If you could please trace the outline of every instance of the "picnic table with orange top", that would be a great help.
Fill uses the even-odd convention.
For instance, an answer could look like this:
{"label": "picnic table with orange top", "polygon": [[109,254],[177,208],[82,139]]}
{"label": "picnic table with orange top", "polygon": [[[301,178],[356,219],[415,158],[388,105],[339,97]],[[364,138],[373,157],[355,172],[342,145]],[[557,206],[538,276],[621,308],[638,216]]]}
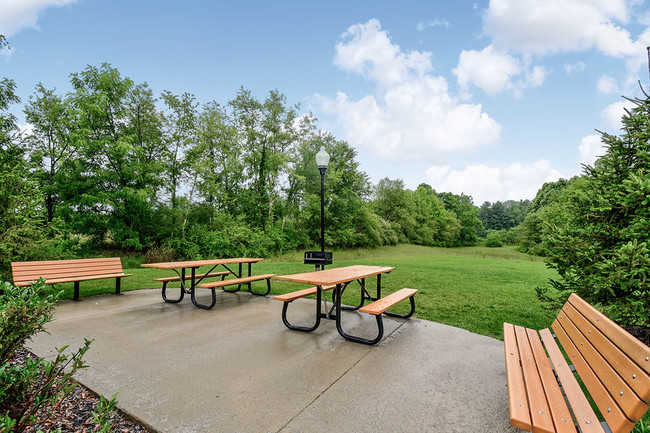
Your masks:
{"label": "picnic table with orange top", "polygon": [[[393,271],[394,267],[360,265],[350,266],[290,275],[275,276],[274,279],[314,285],[314,287],[276,296],[273,298],[284,302],[282,313],[282,321],[289,329],[306,332],[311,332],[318,328],[322,318],[335,320],[337,329],[340,335],[349,340],[365,344],[375,344],[381,340],[384,331],[382,318],[383,314],[398,317],[409,318],[415,311],[414,296],[417,290],[404,288],[383,298],[381,296],[381,285],[382,275]],[[378,335],[373,339],[368,339],[346,333],[342,328],[341,315],[341,310],[356,310],[376,316]],[[289,304],[295,300],[310,295],[316,295],[316,307],[315,324],[310,327],[292,325],[288,320],[286,315]],[[356,280],[361,289],[360,302],[358,306],[350,307],[342,305],[341,300],[343,294],[348,285]],[[411,311],[405,315],[386,312],[389,308],[409,297],[411,304]],[[366,278],[376,276],[376,296],[371,296],[366,287]],[[324,291],[333,290],[332,299],[332,306],[328,311]],[[321,303],[325,303],[326,313],[322,313]],[[371,304],[364,306],[366,300],[373,301]]]}
{"label": "picnic table with orange top", "polygon": [[[251,275],[252,264],[264,260],[260,258],[226,258],[218,259],[152,263],[141,264],[142,267],[146,267],[167,270],[172,270],[178,275],[172,277],[156,278],[155,281],[163,282],[162,297],[165,302],[178,303],[182,301],[185,294],[190,294],[192,303],[199,308],[212,309],[216,303],[216,288],[221,287],[224,291],[233,292],[240,290],[242,284],[247,284],[250,292],[255,295],[264,296],[270,292],[270,280],[275,274]],[[166,284],[172,281],[179,281],[181,285],[179,298],[175,299],[168,298],[166,294]],[[212,300],[209,305],[198,302],[196,298],[196,288],[206,288],[211,290]],[[256,292],[252,290],[251,282],[267,279],[267,292]],[[200,274],[195,273],[201,266],[211,266],[210,271]],[[204,279],[220,275],[222,281],[203,282]],[[243,263],[248,265],[248,276],[243,276]],[[220,272],[212,272],[219,266],[223,267],[226,271]],[[225,289],[226,286],[238,285],[236,289]],[[186,287],[186,280],[190,280],[189,288]],[[239,269],[235,270],[233,265],[237,265]],[[232,274],[234,278],[225,278]]]}

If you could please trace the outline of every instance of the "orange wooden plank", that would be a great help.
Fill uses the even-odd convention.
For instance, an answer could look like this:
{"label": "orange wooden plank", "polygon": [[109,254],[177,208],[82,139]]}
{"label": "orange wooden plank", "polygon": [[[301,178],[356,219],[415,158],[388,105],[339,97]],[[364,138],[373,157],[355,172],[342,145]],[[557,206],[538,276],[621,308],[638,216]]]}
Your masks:
{"label": "orange wooden plank", "polygon": [[262,275],[259,275],[247,277],[231,279],[228,279],[220,281],[203,283],[197,285],[197,287],[206,288],[224,287],[226,286],[245,283],[251,282],[259,280],[269,279],[275,276],[273,274],[266,274]]}
{"label": "orange wooden plank", "polygon": [[[543,329],[540,333],[545,346],[568,401],[574,414],[582,433],[605,433],[596,415],[590,405],[567,362],[554,339],[551,333],[548,329]],[[553,325],[554,332],[558,335],[564,332],[556,320]]]}
{"label": "orange wooden plank", "polygon": [[530,329],[526,329],[530,343],[546,396],[547,401],[551,412],[551,417],[557,433],[575,433],[576,429],[573,423],[571,414],[558,384],[549,360],[545,352],[537,331]]}
{"label": "orange wooden plank", "polygon": [[378,315],[384,312],[396,304],[408,298],[413,296],[417,293],[417,289],[404,288],[360,308],[359,312]]}
{"label": "orange wooden plank", "polygon": [[514,326],[508,323],[504,323],[504,343],[508,398],[510,421],[512,425],[523,430],[530,431],[532,427],[528,402],[526,395],[525,387],[515,332]]}
{"label": "orange wooden plank", "polygon": [[515,333],[524,377],[526,386],[526,391],[529,402],[533,433],[551,433],[555,431],[545,393],[537,367],[528,336],[525,329],[520,326],[515,326]]}
{"label": "orange wooden plank", "polygon": [[650,401],[650,376],[626,355],[597,328],[569,303],[563,307],[563,311],[571,321],[589,341],[598,352],[618,374],[636,393],[639,397],[647,402]]}
{"label": "orange wooden plank", "polygon": [[[288,302],[304,297],[317,294],[318,287],[312,287],[294,292],[273,296],[275,297],[272,299]],[[325,291],[334,289],[337,286],[325,286],[321,288]]]}
{"label": "orange wooden plank", "polygon": [[[584,336],[579,331],[563,311],[556,320],[564,330],[564,334],[558,334],[562,345],[572,361],[595,402],[602,411],[610,409],[614,400],[628,417],[637,422],[649,408],[620,377]],[[594,378],[587,378],[586,375],[594,375]],[[569,356],[569,347],[572,351]],[[567,336],[571,341],[566,340]]]}
{"label": "orange wooden plank", "polygon": [[[221,276],[229,275],[232,274],[228,271],[222,271],[218,272],[214,272],[209,274],[196,274],[194,278],[205,278]],[[155,278],[152,280],[159,282],[165,282],[180,281],[181,278],[178,276],[173,276],[171,277],[167,277]],[[188,280],[192,278],[191,274],[185,274],[185,280]]]}
{"label": "orange wooden plank", "polygon": [[641,368],[648,373],[650,373],[650,348],[641,342],[600,312],[576,295],[572,294],[569,298],[569,302],[588,319],[591,323],[595,324],[602,333],[607,336],[609,340],[613,342],[630,358]]}

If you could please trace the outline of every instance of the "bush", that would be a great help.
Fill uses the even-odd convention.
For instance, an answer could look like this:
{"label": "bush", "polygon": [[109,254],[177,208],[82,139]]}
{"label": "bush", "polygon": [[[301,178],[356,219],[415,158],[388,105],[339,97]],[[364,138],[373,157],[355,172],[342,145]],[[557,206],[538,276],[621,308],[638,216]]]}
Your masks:
{"label": "bush", "polygon": [[37,427],[48,419],[53,408],[74,389],[75,385],[71,378],[74,373],[85,366],[82,359],[91,342],[86,340],[84,346],[72,354],[64,354],[67,346],[57,350],[57,357],[52,361],[28,357],[24,363],[11,362],[18,350],[23,350],[24,341],[42,330],[44,326],[52,317],[52,310],[58,296],[47,289],[42,279],[30,287],[18,288],[5,281],[0,287],[0,384],[0,431],[9,431],[22,432],[28,427]]}
{"label": "bush", "polygon": [[503,245],[500,233],[497,231],[488,231],[488,233],[485,240],[485,245],[488,247],[502,247]]}

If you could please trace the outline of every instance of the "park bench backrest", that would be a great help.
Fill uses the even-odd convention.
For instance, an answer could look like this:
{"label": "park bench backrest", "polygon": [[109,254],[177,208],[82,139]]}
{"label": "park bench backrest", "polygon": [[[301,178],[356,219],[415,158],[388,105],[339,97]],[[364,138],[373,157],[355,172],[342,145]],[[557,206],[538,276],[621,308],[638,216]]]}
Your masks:
{"label": "park bench backrest", "polygon": [[572,294],[553,323],[552,328],[604,418],[613,432],[631,431],[634,423],[640,419],[648,409],[650,398],[650,348],[641,342],[579,297]]}
{"label": "park bench backrest", "polygon": [[27,262],[12,262],[12,272],[14,283],[18,285],[33,282],[41,277],[52,280],[56,279],[77,278],[87,276],[110,274],[119,274],[123,273],[121,261],[119,257],[105,258],[80,259],[68,260],[35,261]]}

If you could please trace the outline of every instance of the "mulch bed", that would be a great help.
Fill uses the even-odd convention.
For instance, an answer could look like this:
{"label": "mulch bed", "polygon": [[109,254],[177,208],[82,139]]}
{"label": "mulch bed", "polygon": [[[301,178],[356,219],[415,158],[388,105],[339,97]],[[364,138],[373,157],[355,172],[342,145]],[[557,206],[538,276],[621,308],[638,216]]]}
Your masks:
{"label": "mulch bed", "polygon": [[[93,415],[100,400],[98,395],[78,383],[73,392],[64,398],[51,415],[44,422],[32,427],[28,427],[24,432],[35,433],[39,430],[49,432],[61,429],[61,433],[92,433],[100,431],[100,427],[93,421]],[[118,410],[111,416],[112,426],[111,432],[124,433],[149,433],[151,432]],[[12,358],[11,363],[24,363],[26,358],[36,356],[25,350],[18,350]],[[44,416],[37,413],[37,418],[44,418]]]}

